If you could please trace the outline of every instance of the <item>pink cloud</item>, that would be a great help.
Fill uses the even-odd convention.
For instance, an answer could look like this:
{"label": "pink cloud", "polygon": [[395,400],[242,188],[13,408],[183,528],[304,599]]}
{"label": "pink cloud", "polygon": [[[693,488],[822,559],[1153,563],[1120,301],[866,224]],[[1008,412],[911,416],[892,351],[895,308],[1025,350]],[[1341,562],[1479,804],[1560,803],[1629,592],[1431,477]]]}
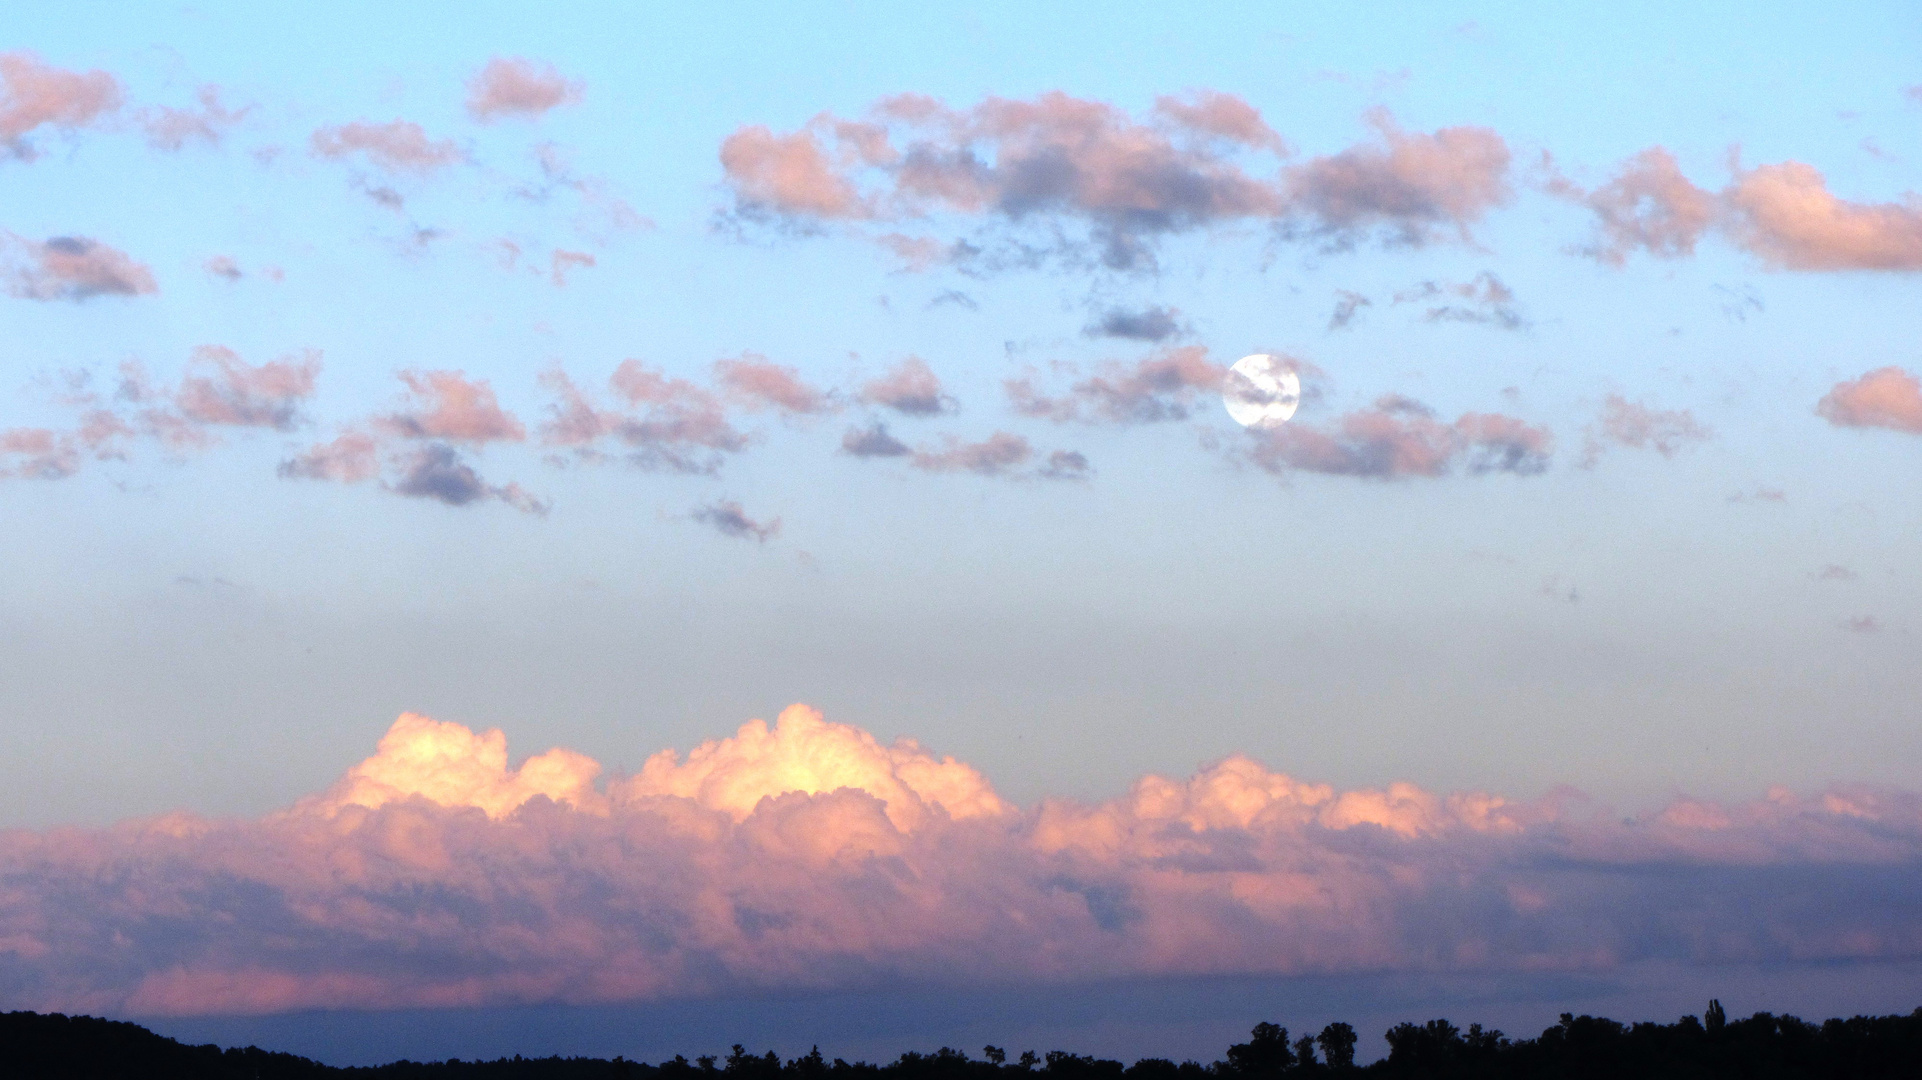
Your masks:
{"label": "pink cloud", "polygon": [[1895,202],[1865,203],[1838,198],[1829,191],[1823,173],[1808,164],[1790,161],[1738,172],[1732,183],[1716,194],[1698,187],[1681,174],[1672,154],[1658,146],[1631,158],[1610,183],[1590,193],[1559,177],[1548,182],[1549,191],[1583,202],[1595,212],[1603,236],[1586,251],[1603,262],[1618,265],[1638,249],[1664,258],[1691,255],[1704,232],[1717,227],[1740,247],[1773,268],[1802,271],[1873,270],[1907,272],[1922,270],[1922,200],[1912,193]]}
{"label": "pink cloud", "polygon": [[1470,240],[1470,227],[1513,197],[1507,178],[1511,155],[1504,141],[1491,129],[1465,126],[1441,129],[1431,134],[1403,132],[1384,109],[1368,115],[1378,140],[1304,163],[1288,171],[1287,190],[1291,212],[1307,221],[1309,229],[1347,243],[1373,230],[1381,230],[1391,242],[1421,246],[1448,232],[1463,240]]}
{"label": "pink cloud", "polygon": [[922,358],[910,355],[880,377],[863,384],[859,397],[862,402],[891,409],[910,416],[932,416],[953,411],[957,406],[955,400],[946,394],[940,379]]}
{"label": "pink cloud", "polygon": [[501,408],[487,379],[470,379],[459,371],[420,371],[403,371],[398,375],[411,393],[413,409],[381,417],[376,423],[394,434],[411,439],[440,439],[477,445],[498,441],[516,442],[524,440],[527,432],[519,420]]}
{"label": "pink cloud", "polygon": [[722,455],[744,450],[750,439],[733,425],[718,395],[685,379],[672,378],[636,359],[624,360],[609,379],[609,389],[621,404],[610,408],[596,403],[562,371],[550,371],[541,380],[556,399],[549,405],[550,417],[540,430],[544,444],[572,451],[577,456],[592,461],[601,457],[600,445],[607,441],[625,449],[628,462],[644,469],[709,474],[718,471]]}
{"label": "pink cloud", "polygon": [[15,156],[31,159],[36,154],[22,137],[45,125],[70,131],[90,124],[121,106],[123,95],[117,79],[103,71],[78,72],[51,67],[29,52],[0,53],[0,138]]}
{"label": "pink cloud", "polygon": [[1392,395],[1380,399],[1373,408],[1349,413],[1325,428],[1297,421],[1266,431],[1250,431],[1255,443],[1247,456],[1258,466],[1275,474],[1300,471],[1383,479],[1441,476],[1461,465],[1474,474],[1497,472],[1530,475],[1545,471],[1554,444],[1549,430],[1503,414],[1465,413],[1450,424],[1439,419],[1423,404]]}
{"label": "pink cloud", "polygon": [[1856,379],[1838,383],[1817,403],[1816,411],[1834,425],[1852,427],[1880,427],[1922,435],[1922,379],[1900,368],[1890,366],[1871,371]]}
{"label": "pink cloud", "polygon": [[1606,396],[1597,425],[1591,432],[1584,462],[1592,464],[1606,445],[1611,444],[1640,449],[1653,449],[1664,457],[1672,457],[1686,445],[1708,439],[1713,433],[1687,410],[1666,410],[1658,409],[1612,394]]}
{"label": "pink cloud", "polygon": [[245,276],[237,261],[233,257],[221,255],[209,258],[203,265],[203,269],[210,275],[230,282],[237,281]]}
{"label": "pink cloud", "polygon": [[1483,271],[1470,281],[1459,283],[1423,281],[1413,288],[1395,293],[1391,301],[1395,305],[1417,303],[1426,305],[1423,320],[1432,323],[1454,322],[1483,324],[1511,330],[1526,327],[1526,321],[1516,307],[1514,292],[1491,271]]}
{"label": "pink cloud", "polygon": [[74,440],[70,435],[43,428],[0,428],[0,478],[64,479],[79,470],[80,456]]}
{"label": "pink cloud", "polygon": [[534,119],[559,106],[577,103],[581,98],[583,84],[564,78],[552,64],[538,64],[526,59],[514,57],[495,57],[490,60],[470,83],[466,109],[472,117],[486,124],[502,118]]}
{"label": "pink cloud", "polygon": [[571,270],[579,268],[591,268],[597,265],[595,257],[589,253],[556,249],[551,257],[550,281],[557,287],[565,286],[567,282],[567,275]]}
{"label": "pink cloud", "polygon": [[724,535],[740,539],[751,539],[763,544],[778,536],[781,528],[781,519],[756,520],[748,515],[740,503],[723,499],[697,508],[692,515],[694,520],[709,525]]}
{"label": "pink cloud", "polygon": [[397,119],[386,123],[354,122],[335,127],[315,130],[310,141],[312,152],[321,157],[339,159],[359,156],[378,167],[393,172],[430,173],[463,160],[465,156],[453,141],[431,141],[420,124]]}
{"label": "pink cloud", "polygon": [[1820,171],[1799,161],[1759,167],[1738,177],[1725,196],[1738,221],[1733,230],[1737,242],[1772,266],[1796,270],[1922,270],[1922,201],[1912,195],[1899,203],[1865,204],[1839,199],[1829,193]]}
{"label": "pink cloud", "polygon": [[804,383],[797,369],[773,363],[759,354],[748,352],[735,359],[725,359],[715,363],[716,381],[726,393],[744,408],[751,410],[771,410],[800,415],[809,415],[832,411],[834,405],[825,393]]}
{"label": "pink cloud", "polygon": [[140,120],[152,147],[167,151],[180,151],[190,142],[199,142],[209,146],[218,145],[228,130],[239,124],[254,107],[230,109],[221,102],[219,88],[208,84],[197,91],[198,110],[163,107],[141,110]]}
{"label": "pink cloud", "polygon": [[978,770],[905,739],[889,744],[798,705],[685,753],[661,751],[630,776],[606,776],[594,760],[557,748],[513,765],[503,735],[407,714],[333,787],[256,820],[174,814],[101,828],[0,832],[0,1006],[76,1012],[175,1014],[683,999],[730,992],[828,990],[892,979],[1017,983],[1151,976],[1560,971],[1602,976],[1632,962],[1865,961],[1911,956],[1922,934],[1913,905],[1861,904],[1862,894],[1921,889],[1922,796],[1848,786],[1727,805],[1685,797],[1652,814],[1625,816],[1564,793],[1531,803],[1480,792],[1434,793],[1405,782],[1340,791],[1234,755],[1183,779],[1149,775],[1110,801],[1045,800],[1026,810],[1006,803]]}
{"label": "pink cloud", "polygon": [[1015,410],[1022,415],[1059,421],[1080,420],[1115,423],[1149,423],[1185,420],[1196,397],[1218,392],[1228,369],[1209,359],[1205,347],[1190,346],[1172,349],[1130,365],[1108,364],[1096,374],[1073,384],[1065,394],[1050,397],[1037,390],[1030,376],[1006,380],[1004,387]]}
{"label": "pink cloud", "polygon": [[150,270],[121,251],[87,237],[67,236],[36,242],[8,233],[0,237],[5,249],[5,273],[9,294],[23,299],[83,301],[101,296],[134,296],[155,294],[159,289]]}
{"label": "pink cloud", "polygon": [[286,359],[249,366],[234,351],[223,346],[207,345],[196,348],[190,365],[174,395],[174,404],[184,418],[194,424],[270,428],[289,431],[300,419],[299,407],[313,394],[321,367],[321,353],[311,349],[298,360]]}
{"label": "pink cloud", "polygon": [[281,478],[321,480],[351,484],[373,479],[380,473],[379,443],[372,435],[361,431],[348,431],[328,443],[318,444],[279,465],[278,470]]}
{"label": "pink cloud", "polygon": [[1033,447],[1025,437],[998,430],[981,442],[970,443],[948,436],[940,449],[925,448],[917,450],[912,454],[910,462],[914,467],[932,472],[968,471],[986,476],[999,476],[1007,474],[1025,464],[1034,456]]}

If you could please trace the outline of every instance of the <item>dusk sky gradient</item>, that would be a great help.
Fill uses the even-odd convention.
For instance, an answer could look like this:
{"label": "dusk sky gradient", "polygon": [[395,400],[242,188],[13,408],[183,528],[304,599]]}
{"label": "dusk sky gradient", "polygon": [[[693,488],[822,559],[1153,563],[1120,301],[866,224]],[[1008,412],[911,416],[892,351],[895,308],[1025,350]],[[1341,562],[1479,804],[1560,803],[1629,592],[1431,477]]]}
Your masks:
{"label": "dusk sky gradient", "polygon": [[[1577,14],[1538,5],[477,5],[25,3],[0,18],[0,506],[0,1005],[186,1016],[309,1008],[588,1004],[953,979],[993,982],[1422,971],[1608,971],[1640,963],[1879,962],[1922,989],[1922,576],[1922,19],[1910,4],[1621,4]],[[1236,428],[1218,399],[1225,366],[1254,351],[1287,357],[1306,389],[1296,420],[1266,434]],[[385,905],[426,882],[454,897],[440,920]]]}

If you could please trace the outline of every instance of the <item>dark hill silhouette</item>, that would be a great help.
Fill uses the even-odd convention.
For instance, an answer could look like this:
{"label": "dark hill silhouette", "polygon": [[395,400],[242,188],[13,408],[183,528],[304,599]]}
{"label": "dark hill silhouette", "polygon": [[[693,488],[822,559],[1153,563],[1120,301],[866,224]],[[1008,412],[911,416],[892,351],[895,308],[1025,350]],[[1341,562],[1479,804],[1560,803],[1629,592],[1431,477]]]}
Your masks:
{"label": "dark hill silhouette", "polygon": [[1713,1001],[1701,1019],[1689,1015],[1672,1024],[1624,1024],[1603,1018],[1566,1015],[1535,1039],[1514,1039],[1474,1024],[1465,1031],[1445,1020],[1400,1024],[1386,1033],[1390,1054],[1366,1066],[1353,1064],[1356,1033],[1345,1023],[1291,1041],[1288,1030],[1270,1022],[1256,1025],[1249,1041],[1228,1047],[1224,1060],[1206,1064],[1150,1058],[1128,1064],[1054,1050],[1041,1057],[1027,1051],[1011,1062],[1001,1048],[986,1046],[978,1058],[947,1047],[928,1055],[911,1052],[886,1065],[825,1060],[818,1051],[785,1062],[773,1053],[751,1054],[738,1044],[726,1058],[680,1058],[654,1065],[620,1059],[559,1058],[397,1063],[339,1069],[287,1053],[186,1045],[133,1024],[96,1018],[22,1012],[0,1014],[0,1076],[10,1080],[611,1080],[1014,1080],[1044,1076],[1050,1080],[1262,1080],[1266,1078],[1350,1077],[1374,1080],[1909,1080],[1922,1075],[1922,1007],[1909,1014],[1829,1020],[1820,1024],[1764,1013],[1732,1022]]}

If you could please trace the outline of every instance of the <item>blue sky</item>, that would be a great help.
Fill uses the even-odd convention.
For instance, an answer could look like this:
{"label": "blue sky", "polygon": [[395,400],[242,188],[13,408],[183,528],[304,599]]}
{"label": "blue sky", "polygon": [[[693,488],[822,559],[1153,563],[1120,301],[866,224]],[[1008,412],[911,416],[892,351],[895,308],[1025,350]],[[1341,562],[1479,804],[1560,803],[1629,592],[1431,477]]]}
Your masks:
{"label": "blue sky", "polygon": [[[253,363],[318,348],[326,364],[300,430],[237,431],[180,461],[149,448],[58,481],[0,481],[14,554],[0,571],[0,758],[9,763],[0,823],[33,826],[157,812],[255,813],[325,784],[405,709],[507,730],[521,749],[567,744],[621,769],[801,700],[885,737],[903,733],[978,766],[1013,798],[1113,794],[1146,770],[1179,775],[1236,750],[1309,778],[1535,794],[1565,783],[1631,806],[1686,792],[1748,798],[1769,784],[1906,783],[1916,774],[1918,442],[1903,432],[1835,428],[1813,412],[1831,386],[1879,367],[1921,365],[1913,273],[1781,271],[1713,236],[1690,258],[1604,266],[1573,251],[1593,236],[1591,214],[1524,182],[1542,151],[1590,187],[1643,147],[1663,145],[1704,189],[1728,183],[1728,163],[1809,162],[1839,198],[1881,204],[1914,189],[1922,150],[1918,19],[1902,5],[1617,6],[1584,15],[1517,6],[986,6],[879,13],[838,5],[395,9],[390,5],[101,6],[12,4],[2,47],[123,81],[121,120],[33,137],[41,156],[0,163],[6,228],[19,237],[92,236],[152,268],[156,294],[73,303],[0,300],[7,376],[0,427],[59,424],[58,372],[140,362],[171,378],[197,345],[223,344]],[[1381,105],[1408,131],[1486,125],[1514,151],[1517,197],[1474,227],[1474,242],[1329,251],[1236,226],[1169,237],[1153,274],[1063,269],[906,273],[874,247],[829,230],[734,227],[718,147],[747,124],[782,132],[910,90],[963,106],[1057,90],[1143,115],[1158,97],[1201,87],[1244,97],[1307,158],[1366,139],[1365,110]],[[489,446],[481,471],[552,500],[547,517],[276,478],[276,465],[345,421],[394,405],[398,369],[457,369],[491,382],[506,409],[534,424],[553,364],[596,384],[629,356],[692,379],[749,350],[824,386],[853,387],[912,354],[925,358],[962,406],[956,416],[891,423],[903,438],[1010,431],[1088,456],[1094,477],[1068,484],[929,474],[835,452],[861,414],[749,421],[760,442],[712,477],[545,465],[538,446]],[[1202,447],[1198,425],[1232,439],[1224,416],[1135,428],[1057,425],[1012,414],[1000,384],[1031,366],[1140,361],[1156,347],[1083,333],[1104,310],[1172,306],[1212,357],[1284,351],[1327,373],[1322,421],[1394,392],[1455,414],[1503,410],[1552,429],[1558,448],[1545,474],[1391,479],[1269,474]],[[459,144],[470,163],[403,184],[404,213],[380,207],[307,141],[320,126],[397,117]],[[467,83],[492,56],[528,56],[581,83],[581,100],[532,121],[479,125],[462,111]],[[1713,434],[1672,456],[1617,446],[1584,469],[1582,443],[1608,395],[1689,413]],[[214,146],[151,150],[129,117],[143,105],[187,106],[202,83],[253,109]],[[1513,291],[1521,328],[1426,322],[1391,294],[1489,272]],[[569,192],[520,199],[548,142],[652,225],[611,229]],[[595,255],[564,287],[499,265],[499,239]],[[783,526],[766,544],[720,535],[690,515],[722,498]],[[1327,328],[1341,289],[1373,297],[1350,330]],[[201,269],[228,255],[247,276],[227,282]]]}

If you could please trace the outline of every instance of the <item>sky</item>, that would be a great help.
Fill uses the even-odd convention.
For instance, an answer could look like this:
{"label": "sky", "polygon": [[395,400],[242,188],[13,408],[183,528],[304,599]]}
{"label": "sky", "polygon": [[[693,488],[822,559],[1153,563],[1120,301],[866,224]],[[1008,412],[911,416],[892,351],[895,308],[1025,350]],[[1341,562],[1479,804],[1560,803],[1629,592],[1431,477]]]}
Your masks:
{"label": "sky", "polygon": [[[0,574],[0,1001],[178,1017],[372,1007],[589,1007],[919,983],[1641,970],[1644,964],[1892,963],[1890,1010],[1916,1004],[1922,749],[1922,581],[1922,21],[1907,4],[1623,4],[1585,13],[1522,5],[698,5],[53,4],[23,0],[0,26]],[[1219,404],[1225,367],[1252,352],[1279,356],[1305,387],[1293,421],[1243,431]],[[452,897],[438,923],[397,899],[430,885]]]}

